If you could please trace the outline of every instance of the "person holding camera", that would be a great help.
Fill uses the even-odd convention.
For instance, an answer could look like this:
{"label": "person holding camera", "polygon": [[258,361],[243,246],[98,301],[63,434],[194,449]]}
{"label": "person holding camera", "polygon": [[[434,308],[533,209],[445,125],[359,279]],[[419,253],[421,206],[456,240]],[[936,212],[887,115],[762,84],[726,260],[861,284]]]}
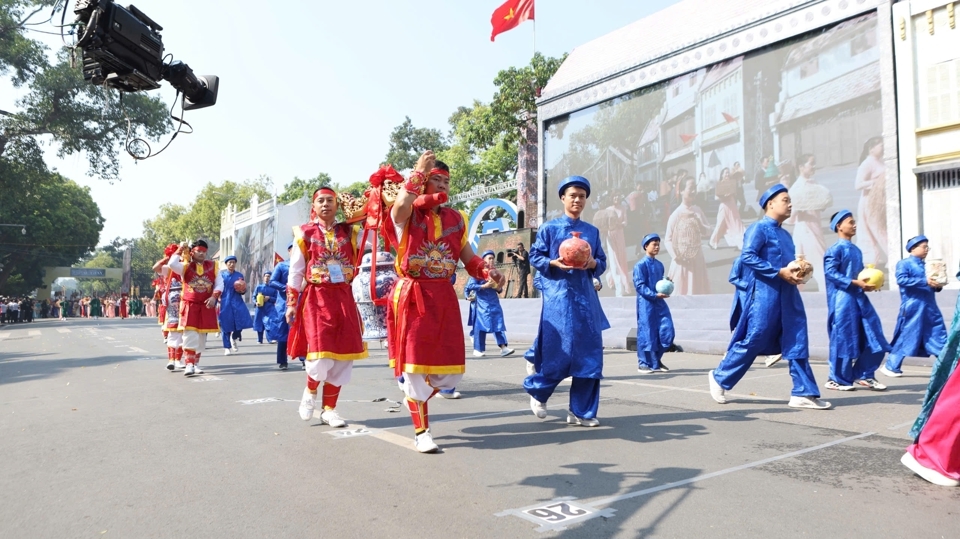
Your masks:
{"label": "person holding camera", "polygon": [[529,254],[525,249],[523,243],[519,243],[516,249],[511,249],[507,250],[507,254],[512,258],[518,273],[518,290],[516,298],[528,298],[529,296],[527,284],[527,280],[530,273],[530,267]]}

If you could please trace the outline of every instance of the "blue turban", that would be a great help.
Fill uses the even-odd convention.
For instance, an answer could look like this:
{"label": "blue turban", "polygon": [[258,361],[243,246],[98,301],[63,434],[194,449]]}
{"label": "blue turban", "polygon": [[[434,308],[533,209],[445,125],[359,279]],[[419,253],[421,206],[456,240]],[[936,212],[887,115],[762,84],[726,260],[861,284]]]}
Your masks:
{"label": "blue turban", "polygon": [[652,233],[645,236],[642,241],[642,248],[646,248],[647,244],[652,241],[659,241],[661,240],[660,236],[656,233]]}
{"label": "blue turban", "polygon": [[779,183],[769,188],[761,197],[759,201],[760,208],[765,210],[767,202],[780,193],[788,191],[788,188],[782,184]]}
{"label": "blue turban", "polygon": [[906,245],[906,249],[908,252],[921,243],[928,242],[928,238],[923,235],[919,235],[912,238],[907,241]]}
{"label": "blue turban", "polygon": [[294,242],[290,242],[287,247],[287,251],[288,250],[292,249]]}
{"label": "blue turban", "polygon": [[589,180],[581,176],[570,176],[561,181],[559,185],[558,192],[559,196],[563,196],[564,193],[567,187],[572,186],[577,186],[585,189],[587,197],[589,199],[591,188]]}
{"label": "blue turban", "polygon": [[484,258],[488,255],[494,255],[495,257],[495,254],[493,250],[486,250],[479,256],[482,258]]}
{"label": "blue turban", "polygon": [[225,264],[231,261],[237,261],[237,257],[233,255],[230,255],[223,260],[224,265]]}
{"label": "blue turban", "polygon": [[831,229],[835,232],[839,231],[838,230],[838,226],[846,219],[853,216],[849,210],[843,209],[835,215],[830,224]]}

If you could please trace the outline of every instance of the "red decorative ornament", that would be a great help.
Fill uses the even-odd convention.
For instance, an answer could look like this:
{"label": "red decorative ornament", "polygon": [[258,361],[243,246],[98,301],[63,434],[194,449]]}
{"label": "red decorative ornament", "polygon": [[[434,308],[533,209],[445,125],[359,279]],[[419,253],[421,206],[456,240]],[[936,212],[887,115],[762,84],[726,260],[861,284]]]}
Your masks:
{"label": "red decorative ornament", "polygon": [[570,233],[573,237],[567,239],[562,242],[559,247],[559,254],[562,263],[568,266],[580,268],[586,266],[592,255],[592,250],[590,244],[586,241],[580,238],[581,233],[575,231]]}
{"label": "red decorative ornament", "polygon": [[247,288],[245,280],[241,279],[235,282],[233,286],[234,290],[239,294],[243,294],[246,292]]}

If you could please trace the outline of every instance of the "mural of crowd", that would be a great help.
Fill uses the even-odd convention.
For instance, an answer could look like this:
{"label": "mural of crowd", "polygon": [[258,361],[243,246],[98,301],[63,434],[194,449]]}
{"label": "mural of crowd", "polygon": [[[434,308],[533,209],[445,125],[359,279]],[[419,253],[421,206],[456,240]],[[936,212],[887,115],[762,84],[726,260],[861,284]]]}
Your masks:
{"label": "mural of crowd", "polygon": [[[759,217],[758,195],[777,182],[789,186],[795,212],[785,226],[793,234],[798,253],[812,262],[816,271],[805,291],[824,291],[823,253],[834,240],[828,225],[832,214],[842,208],[854,210],[859,226],[856,240],[867,262],[882,266],[888,262],[879,71],[875,13],[852,19],[818,33],[726,61],[548,122],[544,150],[548,192],[555,192],[558,181],[571,174],[586,175],[596,187],[583,217],[600,229],[609,263],[603,295],[633,296],[632,266],[644,255],[639,242],[650,231],[664,236],[662,258],[679,294],[729,293],[727,278],[732,261],[740,253],[744,229]],[[547,197],[547,219],[560,215],[560,201]]]}

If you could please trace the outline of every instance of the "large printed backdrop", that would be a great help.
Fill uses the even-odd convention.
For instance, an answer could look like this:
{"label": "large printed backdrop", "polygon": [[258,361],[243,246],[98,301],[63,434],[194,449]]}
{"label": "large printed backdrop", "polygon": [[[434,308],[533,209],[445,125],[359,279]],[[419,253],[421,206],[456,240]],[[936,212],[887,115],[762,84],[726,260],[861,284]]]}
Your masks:
{"label": "large printed backdrop", "polygon": [[639,244],[645,234],[656,231],[665,239],[659,258],[678,285],[678,294],[729,293],[728,273],[742,243],[742,229],[759,218],[758,196],[767,186],[778,181],[790,186],[795,215],[784,225],[793,235],[798,250],[818,269],[805,291],[823,290],[823,251],[837,239],[828,226],[832,214],[843,208],[851,209],[859,224],[855,242],[863,249],[865,262],[882,266],[887,260],[879,56],[875,13],[852,19],[816,33],[738,57],[547,122],[544,151],[547,186],[547,219],[557,217],[563,209],[555,194],[559,181],[572,174],[587,176],[594,188],[583,218],[600,227],[609,263],[603,295],[633,296],[632,268],[643,254]]}
{"label": "large printed backdrop", "polygon": [[269,218],[256,222],[237,231],[237,243],[236,254],[238,261],[237,268],[244,276],[247,283],[247,293],[244,298],[249,304],[251,300],[251,295],[256,286],[264,281],[263,272],[272,272],[274,265],[275,217]]}

